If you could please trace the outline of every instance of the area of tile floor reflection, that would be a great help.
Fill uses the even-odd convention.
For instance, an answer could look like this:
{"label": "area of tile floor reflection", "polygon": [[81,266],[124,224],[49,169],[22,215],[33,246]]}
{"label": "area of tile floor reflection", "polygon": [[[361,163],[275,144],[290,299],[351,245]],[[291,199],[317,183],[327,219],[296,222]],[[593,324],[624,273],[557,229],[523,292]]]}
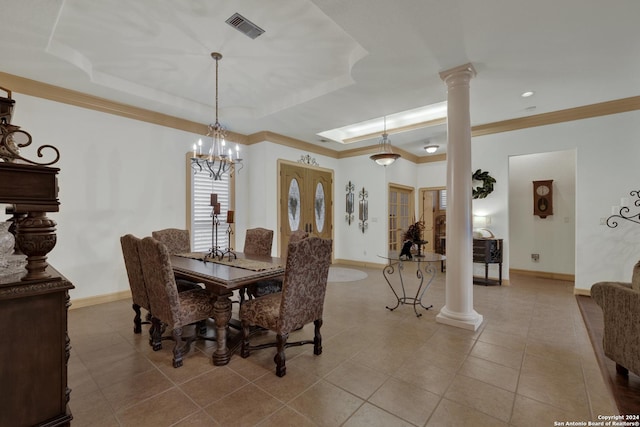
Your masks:
{"label": "area of tile floor reflection", "polygon": [[[273,349],[258,350],[245,360],[235,353],[227,366],[215,367],[210,360],[216,343],[200,340],[185,358],[183,367],[174,370],[171,364],[173,342],[165,341],[162,350],[154,353],[148,343],[148,324],[141,335],[134,335],[130,299],[69,311],[69,333],[72,347],[69,365],[70,407],[74,417],[73,426],[367,426],[553,426],[555,421],[596,421],[598,416],[618,413],[603,380],[573,294],[572,283],[512,275],[510,286],[474,286],[474,309],[484,316],[484,323],[474,332],[436,323],[435,319],[445,300],[445,275],[439,272],[423,300],[435,306],[417,319],[411,306],[402,306],[391,312],[384,307],[396,301],[379,269],[359,268],[369,277],[355,282],[329,282],[325,306],[322,356],[313,356],[313,346],[287,348],[287,375],[281,379],[274,375]],[[313,336],[313,325],[309,325],[291,337]]]}

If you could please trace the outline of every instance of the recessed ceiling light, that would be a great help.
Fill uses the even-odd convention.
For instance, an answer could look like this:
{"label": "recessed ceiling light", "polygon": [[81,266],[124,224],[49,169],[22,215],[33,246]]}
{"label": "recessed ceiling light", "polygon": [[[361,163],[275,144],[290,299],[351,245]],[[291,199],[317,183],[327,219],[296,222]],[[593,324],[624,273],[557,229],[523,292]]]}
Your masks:
{"label": "recessed ceiling light", "polygon": [[535,94],[534,93],[533,91],[526,91],[521,94],[521,97],[526,98],[531,96]]}

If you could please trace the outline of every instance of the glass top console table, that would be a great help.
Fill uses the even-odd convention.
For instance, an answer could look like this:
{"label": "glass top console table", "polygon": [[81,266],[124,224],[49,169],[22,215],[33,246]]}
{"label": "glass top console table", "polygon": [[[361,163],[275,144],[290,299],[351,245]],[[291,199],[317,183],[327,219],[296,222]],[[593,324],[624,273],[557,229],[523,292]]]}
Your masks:
{"label": "glass top console table", "polygon": [[[430,286],[437,272],[439,264],[447,258],[443,255],[434,253],[427,253],[419,257],[415,256],[411,259],[400,258],[396,253],[391,253],[387,256],[378,256],[388,261],[383,270],[383,275],[396,298],[396,302],[395,306],[386,306],[386,308],[392,311],[404,304],[412,305],[417,318],[423,315],[416,308],[421,307],[427,310],[433,307],[433,305],[425,306],[422,302],[423,295]],[[410,276],[414,274],[419,283],[416,291],[415,296],[407,295],[407,290],[405,286],[406,269]]]}

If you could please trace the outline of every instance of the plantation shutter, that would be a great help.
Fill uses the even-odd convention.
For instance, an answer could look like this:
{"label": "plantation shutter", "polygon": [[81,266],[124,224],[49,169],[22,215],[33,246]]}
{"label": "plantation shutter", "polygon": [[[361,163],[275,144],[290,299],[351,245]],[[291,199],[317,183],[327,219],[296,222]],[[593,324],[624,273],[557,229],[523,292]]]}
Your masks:
{"label": "plantation shutter", "polygon": [[221,180],[213,180],[206,171],[201,171],[196,173],[191,173],[191,210],[192,216],[191,220],[192,228],[191,232],[192,240],[192,250],[195,252],[207,252],[211,250],[212,246],[212,224],[213,218],[212,216],[213,208],[210,204],[211,198],[211,194],[214,193],[218,195],[217,200],[221,204],[220,213],[218,216],[219,223],[217,231],[217,244],[223,251],[229,246],[227,230],[228,226],[226,222],[227,214],[230,204],[230,182],[228,174],[224,174]]}
{"label": "plantation shutter", "polygon": [[439,190],[439,204],[440,210],[446,210],[447,208],[447,191],[445,190]]}

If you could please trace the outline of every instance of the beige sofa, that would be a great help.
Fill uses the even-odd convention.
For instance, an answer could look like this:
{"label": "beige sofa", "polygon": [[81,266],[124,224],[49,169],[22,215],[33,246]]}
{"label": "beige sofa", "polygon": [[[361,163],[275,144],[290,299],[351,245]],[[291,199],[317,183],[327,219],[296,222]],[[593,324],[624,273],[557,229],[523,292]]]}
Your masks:
{"label": "beige sofa", "polygon": [[605,355],[616,363],[617,372],[622,375],[628,375],[629,370],[636,374],[640,375],[640,260],[634,267],[631,283],[619,282],[599,282],[594,284],[591,289],[591,296],[602,309],[604,318],[603,348]]}

